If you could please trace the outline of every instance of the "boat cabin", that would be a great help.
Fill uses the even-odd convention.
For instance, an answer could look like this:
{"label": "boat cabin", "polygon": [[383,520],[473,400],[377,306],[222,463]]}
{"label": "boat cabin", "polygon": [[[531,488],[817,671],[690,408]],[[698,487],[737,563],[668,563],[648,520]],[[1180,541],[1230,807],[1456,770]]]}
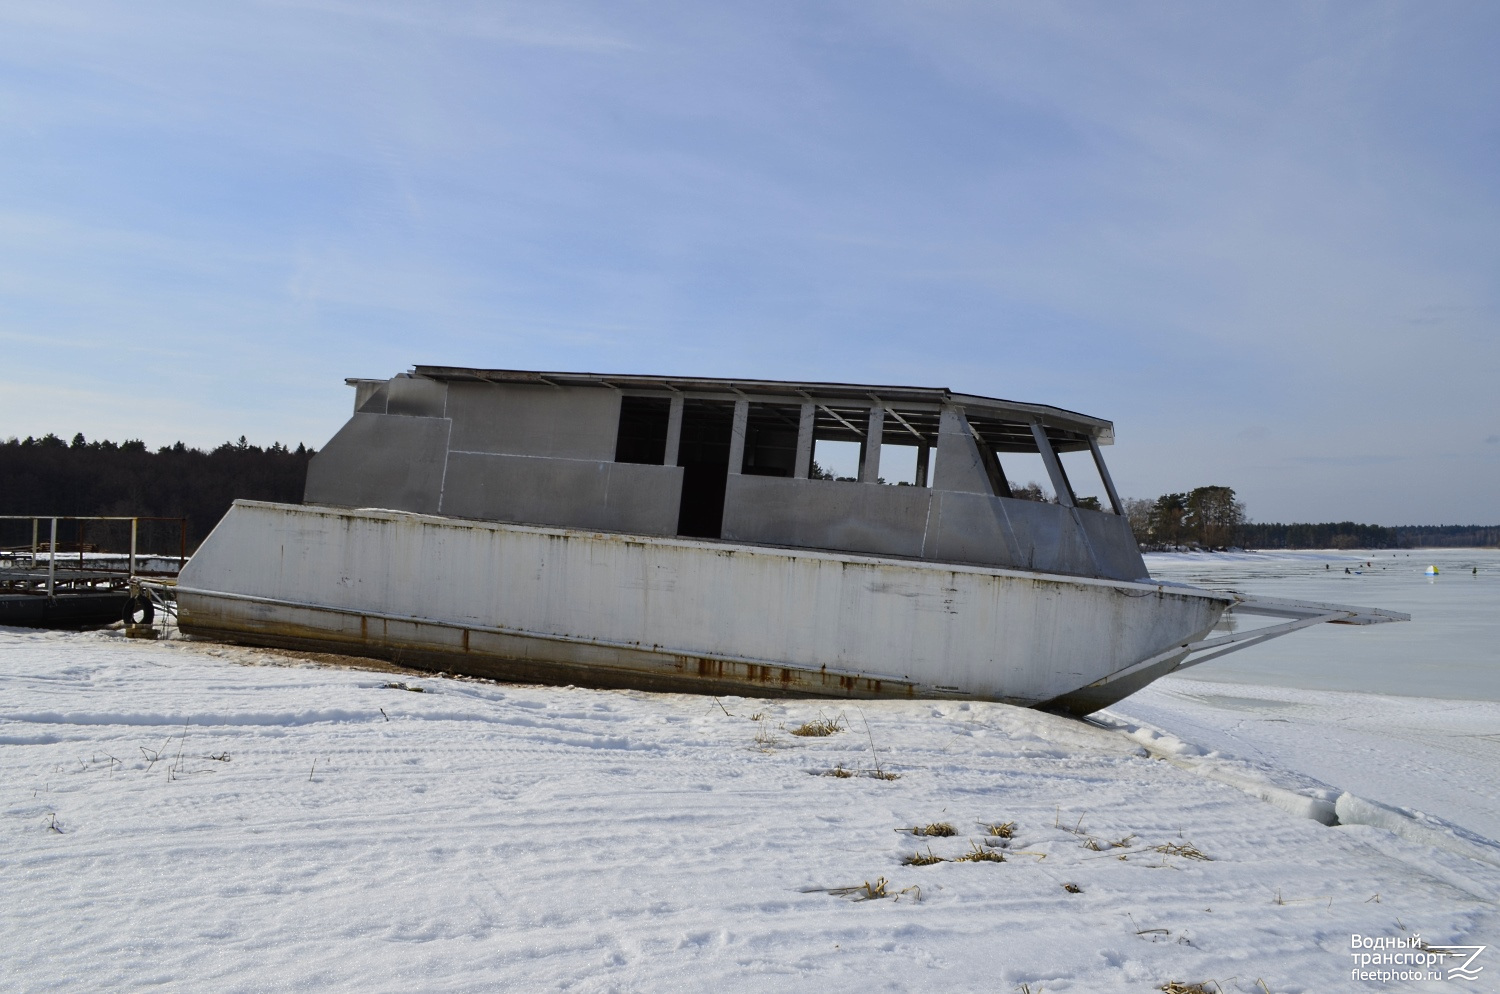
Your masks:
{"label": "boat cabin", "polygon": [[[308,504],[389,509],[470,519],[797,548],[1128,580],[1148,576],[1100,451],[1114,440],[1112,423],[1075,412],[930,388],[521,371],[418,366],[388,380],[354,379],[356,413],[310,463],[304,499]],[[1078,493],[1074,483],[1088,477],[1096,493]]]}

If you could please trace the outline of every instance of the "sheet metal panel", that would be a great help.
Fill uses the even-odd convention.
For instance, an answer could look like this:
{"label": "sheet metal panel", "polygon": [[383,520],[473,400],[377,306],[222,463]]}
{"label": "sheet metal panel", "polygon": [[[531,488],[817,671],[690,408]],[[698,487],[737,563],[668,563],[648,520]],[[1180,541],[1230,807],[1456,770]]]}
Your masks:
{"label": "sheet metal panel", "polygon": [[567,639],[594,645],[628,670],[635,652],[702,660],[698,673],[678,672],[686,690],[715,666],[760,666],[768,690],[774,690],[776,666],[788,670],[787,681],[803,687],[820,668],[869,680],[890,679],[924,694],[968,696],[1025,703],[1052,699],[1212,628],[1228,598],[1173,588],[677,539],[656,539],[372,511],[349,511],[240,501],[200,549],[181,575],[179,597],[183,630],[263,638],[287,609],[215,597],[214,592],[268,598],[363,620],[327,630],[355,650],[379,648],[372,615],[522,635],[529,660],[546,662]]}
{"label": "sheet metal panel", "polygon": [[1115,515],[980,494],[844,482],[744,476],[731,477],[727,486],[723,536],[725,540],[892,556],[1131,580],[1148,576],[1125,519]]}
{"label": "sheet metal panel", "polygon": [[990,565],[1012,568],[1031,568],[1079,574],[1093,571],[1076,569],[1077,563],[1050,563],[1043,565],[1028,563],[1025,553],[1014,540],[1004,509],[1006,502],[986,494],[970,493],[936,492],[929,517],[923,557],[938,561]]}
{"label": "sheet metal panel", "polygon": [[497,384],[454,382],[448,384],[448,415],[454,422],[452,449],[463,451],[609,461],[614,459],[619,424],[620,393],[599,387],[555,387],[542,384]]}
{"label": "sheet metal panel", "polygon": [[811,548],[838,549],[867,554],[921,557],[931,491],[922,488],[879,485],[854,482],[732,475],[727,483],[722,537],[727,540]]}
{"label": "sheet metal panel", "polygon": [[441,382],[407,376],[396,376],[387,383],[386,414],[422,417],[445,417],[447,385]]}
{"label": "sheet metal panel", "polygon": [[994,492],[976,444],[961,412],[955,407],[945,407],[941,412],[936,466],[932,487],[941,491],[974,493],[990,495]]}
{"label": "sheet metal panel", "polygon": [[[1092,575],[1097,575],[1098,567],[1084,534],[1078,526],[1070,509],[1048,503],[993,497],[987,499],[1002,509],[1007,532],[1006,539],[1016,550],[1018,568]],[[952,522],[950,517],[944,524],[945,531]],[[1116,579],[1138,579],[1137,575]]]}
{"label": "sheet metal panel", "polygon": [[453,452],[449,458],[441,509],[444,514],[470,518],[621,531],[649,535],[671,535],[676,531],[684,470],[680,467],[492,454]]}
{"label": "sheet metal panel", "polygon": [[345,382],[354,387],[356,392],[354,412],[379,413],[386,413],[386,400],[388,393],[388,380],[350,379]]}
{"label": "sheet metal panel", "polygon": [[1073,517],[1086,534],[1101,575],[1121,579],[1140,579],[1150,577],[1127,517],[1080,508],[1073,511]]}
{"label": "sheet metal panel", "polygon": [[309,463],[304,499],[310,503],[360,507],[378,507],[427,513],[438,512],[450,424],[449,420],[357,412]]}

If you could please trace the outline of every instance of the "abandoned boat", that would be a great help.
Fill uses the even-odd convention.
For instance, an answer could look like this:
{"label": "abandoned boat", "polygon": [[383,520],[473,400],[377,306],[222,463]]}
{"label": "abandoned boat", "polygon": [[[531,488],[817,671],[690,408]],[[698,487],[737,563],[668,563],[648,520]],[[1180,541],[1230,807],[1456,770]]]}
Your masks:
{"label": "abandoned boat", "polygon": [[[302,506],[238,501],[185,567],[175,588],[181,629],[188,634],[250,644],[376,656],[411,666],[512,680],[721,694],[981,699],[1087,714],[1186,664],[1320,622],[1367,624],[1406,618],[1393,612],[1252,598],[1150,580],[1100,451],[1114,441],[1111,422],[1057,408],[926,388],[565,373],[420,366],[387,380],[354,379],[354,415],[311,462]],[[1209,637],[1230,609],[1280,619],[1280,624]],[[1036,458],[1056,497],[1041,502],[1012,467]],[[1086,472],[1103,493],[1081,497],[1070,482]],[[843,445],[845,476],[832,470]]]}

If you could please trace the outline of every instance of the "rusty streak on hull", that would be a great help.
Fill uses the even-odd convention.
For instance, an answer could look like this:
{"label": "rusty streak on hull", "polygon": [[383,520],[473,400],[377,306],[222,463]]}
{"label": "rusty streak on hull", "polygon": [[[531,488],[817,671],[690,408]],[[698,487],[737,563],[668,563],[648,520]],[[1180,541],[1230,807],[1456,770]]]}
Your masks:
{"label": "rusty streak on hull", "polygon": [[[392,634],[389,620],[359,615],[359,636],[337,635],[329,627],[301,625],[222,612],[226,600],[215,603],[184,593],[181,597],[192,605],[181,630],[197,637],[235,644],[376,658],[409,668],[474,676],[510,682],[683,693],[772,697],[867,699],[916,697],[915,687],[910,682],[804,668],[521,636],[426,622],[403,623],[407,637]],[[969,694],[928,694],[923,697],[969,698]],[[459,641],[452,649],[439,647],[456,633]]]}

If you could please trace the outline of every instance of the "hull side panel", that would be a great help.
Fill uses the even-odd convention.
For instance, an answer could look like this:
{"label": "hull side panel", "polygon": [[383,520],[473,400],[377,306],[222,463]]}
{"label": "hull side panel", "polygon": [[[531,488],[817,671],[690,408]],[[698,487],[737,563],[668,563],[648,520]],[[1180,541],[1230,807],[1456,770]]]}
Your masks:
{"label": "hull side panel", "polygon": [[183,631],[239,640],[312,646],[393,658],[430,653],[448,669],[521,679],[759,694],[784,683],[787,692],[847,696],[958,696],[1032,704],[1053,700],[1212,627],[1227,602],[1172,588],[842,555],[458,520],[409,514],[239,502],[200,549],[181,575],[179,598]]}

